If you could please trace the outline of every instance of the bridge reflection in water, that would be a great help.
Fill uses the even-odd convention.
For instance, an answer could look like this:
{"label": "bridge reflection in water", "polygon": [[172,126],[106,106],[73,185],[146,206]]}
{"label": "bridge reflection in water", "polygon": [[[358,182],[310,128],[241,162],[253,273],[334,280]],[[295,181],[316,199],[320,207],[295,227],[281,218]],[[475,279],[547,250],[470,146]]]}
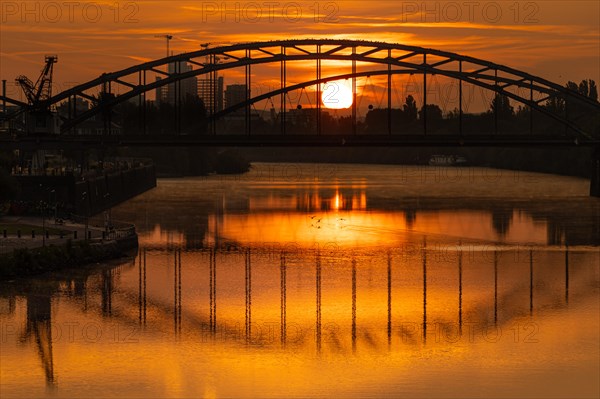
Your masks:
{"label": "bridge reflection in water", "polygon": [[575,308],[590,295],[589,282],[598,282],[598,269],[591,266],[598,257],[597,249],[554,247],[498,247],[493,250],[465,243],[441,250],[432,239],[423,238],[419,247],[391,248],[377,252],[339,249],[306,249],[291,251],[279,248],[230,247],[191,250],[179,248],[141,248],[134,262],[91,270],[75,278],[56,276],[49,280],[35,279],[26,290],[8,294],[18,303],[11,319],[18,325],[25,319],[25,328],[19,339],[33,338],[49,387],[57,383],[55,358],[66,360],[64,352],[84,337],[87,343],[98,343],[102,333],[106,340],[131,341],[136,350],[145,350],[156,344],[155,339],[171,336],[183,345],[217,343],[227,352],[238,346],[248,346],[262,350],[282,349],[303,352],[364,355],[384,351],[400,352],[432,345],[453,348],[478,342],[496,343],[501,334],[516,334],[510,338],[539,342],[538,333],[546,315],[566,310],[574,300]]}
{"label": "bridge reflection in water", "polygon": [[[324,328],[327,334],[326,341],[344,342],[343,331],[349,326],[352,348],[356,350],[357,330],[377,335],[383,330],[390,346],[394,337],[404,339],[421,334],[424,344],[430,334],[438,343],[441,336],[462,335],[466,313],[470,327],[485,328],[506,323],[516,317],[533,316],[536,309],[565,308],[569,302],[569,259],[597,258],[597,250],[576,250],[570,253],[568,248],[530,249],[511,247],[488,251],[466,245],[453,249],[454,253],[427,247],[425,242],[418,254],[407,254],[394,249],[380,255],[381,260],[359,253],[349,256],[343,251],[308,251],[293,253],[271,249],[230,248],[219,250],[188,251],[183,253],[189,280],[181,282],[181,248],[165,252],[141,248],[138,276],[146,273],[149,252],[153,268],[166,256],[175,259],[173,294],[174,331],[181,333],[182,318],[188,328],[186,333],[199,334],[204,338],[240,339],[251,344],[274,345],[279,342],[284,346],[289,342],[288,327],[289,314],[293,315],[294,330],[313,331],[317,352],[322,348]],[[147,316],[147,291],[139,289],[139,323],[144,326]],[[301,285],[302,290],[293,289],[294,304],[299,302],[301,309],[290,309],[288,302],[290,282],[295,287]],[[152,309],[153,317],[164,317],[168,312],[155,303]],[[314,300],[304,295],[313,279]],[[240,310],[241,299],[232,293],[246,296],[244,314]],[[244,287],[240,284],[242,261],[245,269]],[[315,316],[311,322],[307,308],[313,306]],[[253,291],[259,293],[258,305],[252,301]],[[222,282],[215,278],[220,267],[223,273]],[[210,300],[203,307],[200,300],[207,294]],[[280,316],[276,321],[273,317],[277,303]],[[252,322],[252,313],[263,316],[258,321]],[[588,278],[595,279],[594,269],[588,269]],[[202,274],[208,275],[208,285],[197,284],[205,279]],[[383,302],[380,297],[384,285],[387,296]],[[288,271],[296,276],[295,281],[289,282]],[[421,296],[421,312],[414,306]],[[218,286],[224,286],[225,294],[219,295]],[[239,326],[242,318],[245,326],[243,335]],[[465,281],[465,268],[472,277]],[[357,313],[364,322],[362,327],[357,320]],[[275,287],[275,276],[280,278],[279,286]],[[561,272],[556,267],[562,258]],[[323,291],[328,301],[323,305]],[[340,314],[350,314],[346,321]],[[427,332],[428,325],[437,330]],[[422,273],[414,273],[420,265]],[[146,282],[139,279],[139,288]],[[467,298],[469,306],[465,309],[464,302]],[[323,288],[324,274],[327,283]],[[220,310],[217,318],[217,302]]]}

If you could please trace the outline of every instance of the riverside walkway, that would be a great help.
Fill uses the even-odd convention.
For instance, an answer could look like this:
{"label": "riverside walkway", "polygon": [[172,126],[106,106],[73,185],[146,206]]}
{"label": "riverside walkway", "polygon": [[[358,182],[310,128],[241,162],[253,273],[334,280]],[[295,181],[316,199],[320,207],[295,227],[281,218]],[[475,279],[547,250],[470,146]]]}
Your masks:
{"label": "riverside walkway", "polygon": [[[87,229],[86,224],[65,220],[61,225],[50,219],[43,220],[41,217],[17,216],[5,216],[0,218],[0,254],[12,252],[15,249],[26,248],[30,249],[42,247],[45,245],[61,245],[66,243],[68,239],[79,241],[85,240],[87,230],[89,239],[93,241],[101,240],[106,237],[106,231],[103,225],[99,225],[96,219],[90,219]],[[46,231],[47,235],[43,233]]]}

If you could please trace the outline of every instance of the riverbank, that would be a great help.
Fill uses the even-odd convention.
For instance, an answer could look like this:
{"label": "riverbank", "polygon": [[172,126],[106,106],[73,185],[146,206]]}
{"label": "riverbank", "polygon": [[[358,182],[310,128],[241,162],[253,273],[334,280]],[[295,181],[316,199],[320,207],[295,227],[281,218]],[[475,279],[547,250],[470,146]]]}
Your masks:
{"label": "riverbank", "polygon": [[[130,255],[138,247],[138,237],[133,225],[125,225],[107,231],[94,224],[87,225],[68,222],[58,226],[46,226],[43,220],[39,218],[5,218],[0,219],[0,280],[5,280],[35,275],[47,272],[76,267]],[[25,236],[20,229],[25,229],[29,234]]]}
{"label": "riverbank", "polygon": [[[156,177],[154,166],[150,164],[100,174],[80,180],[73,175],[24,175],[12,176],[19,183],[19,194],[16,200],[8,202],[0,212],[8,212],[11,216],[0,217],[0,280],[6,280],[89,264],[126,256],[136,249],[138,244],[135,226],[128,224],[116,225],[110,221],[110,208],[126,201],[155,187]],[[104,216],[93,220],[86,216],[74,216],[98,214],[105,210]],[[61,220],[68,214],[71,220]]]}
{"label": "riverbank", "polygon": [[381,148],[377,147],[369,148],[323,148],[302,147],[298,148],[246,148],[238,150],[241,155],[252,162],[301,163],[323,163],[384,165],[428,165],[431,155],[442,154],[453,155],[466,158],[470,166],[514,170],[590,178],[592,171],[592,148],[584,147],[557,148],[553,147],[541,148],[493,147],[389,147]]}

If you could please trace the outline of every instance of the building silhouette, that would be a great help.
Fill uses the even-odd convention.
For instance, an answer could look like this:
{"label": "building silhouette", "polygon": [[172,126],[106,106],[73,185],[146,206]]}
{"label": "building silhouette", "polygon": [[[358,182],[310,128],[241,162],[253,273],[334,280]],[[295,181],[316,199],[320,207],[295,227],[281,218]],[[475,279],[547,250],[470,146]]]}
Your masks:
{"label": "building silhouette", "polygon": [[[247,86],[244,84],[233,84],[227,86],[225,92],[225,108],[227,108],[246,101],[248,93]],[[239,110],[236,112],[241,112]]]}
{"label": "building silhouette", "polygon": [[[164,103],[175,105],[178,96],[180,101],[184,101],[187,96],[198,96],[198,80],[195,76],[182,80],[177,83],[172,83],[168,85],[156,88],[155,94],[157,104]],[[168,74],[174,74],[178,73],[181,74],[192,71],[192,65],[184,61],[168,64]],[[162,77],[157,77],[155,81],[160,81]]]}
{"label": "building silhouette", "polygon": [[198,96],[202,99],[209,114],[215,113],[223,110],[223,93],[224,81],[223,77],[217,77],[216,82],[211,79],[200,79],[198,82]]}

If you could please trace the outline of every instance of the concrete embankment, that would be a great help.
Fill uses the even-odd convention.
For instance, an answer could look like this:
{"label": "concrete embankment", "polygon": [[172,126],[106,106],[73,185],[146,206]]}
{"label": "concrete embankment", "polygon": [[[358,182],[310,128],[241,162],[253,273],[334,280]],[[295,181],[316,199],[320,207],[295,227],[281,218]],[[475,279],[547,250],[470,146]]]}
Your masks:
{"label": "concrete embankment", "polygon": [[[5,280],[30,276],[47,272],[76,267],[131,255],[135,253],[138,245],[138,240],[134,225],[126,225],[106,231],[100,229],[94,226],[88,226],[73,224],[61,226],[60,235],[39,235],[33,238],[23,236],[19,237],[14,236],[0,237],[0,280]],[[0,225],[11,226],[5,221],[0,221]]]}
{"label": "concrete embankment", "polygon": [[[41,213],[46,217],[33,217],[13,216],[0,219],[0,279],[9,279],[28,276],[71,267],[77,267],[84,264],[103,261],[128,255],[138,247],[137,236],[134,226],[126,224],[115,227],[111,221],[99,220],[89,220],[90,216],[100,213],[149,190],[156,186],[156,177],[154,165],[138,165],[136,167],[104,173],[83,179],[79,179],[72,175],[48,176],[16,176],[20,186],[21,195],[16,204],[16,214],[40,214],[38,207],[40,203],[44,205]],[[56,223],[65,215],[69,215],[70,221]]]}

